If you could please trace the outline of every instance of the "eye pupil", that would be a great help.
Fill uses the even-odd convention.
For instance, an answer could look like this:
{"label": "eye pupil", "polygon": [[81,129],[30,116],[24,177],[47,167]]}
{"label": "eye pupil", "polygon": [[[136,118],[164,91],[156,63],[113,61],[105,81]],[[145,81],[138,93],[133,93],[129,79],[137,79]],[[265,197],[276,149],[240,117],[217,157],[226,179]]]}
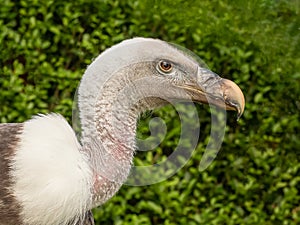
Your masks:
{"label": "eye pupil", "polygon": [[164,61],[161,61],[160,63],[160,67],[163,72],[170,72],[172,68],[172,64],[168,62]]}

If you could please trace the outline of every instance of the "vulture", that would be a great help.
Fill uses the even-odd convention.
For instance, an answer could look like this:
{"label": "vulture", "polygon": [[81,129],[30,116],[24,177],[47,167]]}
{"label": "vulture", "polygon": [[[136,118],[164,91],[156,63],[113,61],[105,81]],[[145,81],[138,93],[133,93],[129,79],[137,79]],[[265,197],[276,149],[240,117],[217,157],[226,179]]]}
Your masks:
{"label": "vulture", "polygon": [[189,51],[183,48],[158,39],[146,38],[134,38],[123,41],[104,51],[88,66],[80,82],[77,93],[78,118],[81,137],[77,137],[75,132],[62,115],[53,113],[42,115],[37,115],[22,123],[8,123],[0,124],[0,225],[83,225],[94,224],[91,209],[104,203],[108,200],[118,191],[129,175],[136,149],[136,136],[137,120],[142,112],[156,108],[174,101],[190,101],[207,104],[211,104],[227,110],[235,110],[239,118],[244,110],[245,101],[241,89],[232,81],[222,78],[208,69]]}

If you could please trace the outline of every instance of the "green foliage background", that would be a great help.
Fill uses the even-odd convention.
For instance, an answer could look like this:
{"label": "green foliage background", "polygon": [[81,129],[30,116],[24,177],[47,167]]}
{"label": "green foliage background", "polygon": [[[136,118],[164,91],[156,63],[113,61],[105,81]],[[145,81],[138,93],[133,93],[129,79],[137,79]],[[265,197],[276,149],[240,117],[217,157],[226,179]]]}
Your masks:
{"label": "green foliage background", "polygon": [[[240,0],[233,1],[225,0],[178,1],[174,0],[136,1],[81,0],[73,1],[1,0],[0,8],[0,122],[21,122],[38,113],[57,112],[71,120],[73,95],[85,69],[92,59],[105,49],[127,38],[138,36],[153,37],[176,43],[189,48],[201,57],[213,71],[238,83],[245,94],[246,100],[245,113],[239,122],[235,122],[234,114],[228,114],[228,125],[220,153],[206,171],[199,172],[198,167],[210,130],[210,115],[207,107],[199,106],[202,137],[196,152],[185,167],[176,175],[161,183],[149,186],[139,187],[124,186],[117,195],[104,205],[94,210],[97,224],[166,224],[300,224],[300,139],[299,135],[300,131],[300,2],[296,0],[256,0],[252,1]],[[172,149],[176,147],[176,138],[179,122],[174,111],[169,107],[154,112],[154,114],[163,116],[168,126],[168,135],[156,151],[148,153],[145,157],[136,160],[137,164],[152,163],[156,156],[162,157],[166,154],[165,149]],[[146,122],[141,122],[139,133],[147,132],[148,126]]]}

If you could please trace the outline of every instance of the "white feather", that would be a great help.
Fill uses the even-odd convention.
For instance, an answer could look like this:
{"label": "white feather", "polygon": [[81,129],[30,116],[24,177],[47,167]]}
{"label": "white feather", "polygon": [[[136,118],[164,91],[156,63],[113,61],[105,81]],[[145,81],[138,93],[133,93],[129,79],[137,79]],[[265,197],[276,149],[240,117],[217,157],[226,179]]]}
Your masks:
{"label": "white feather", "polygon": [[21,136],[21,140],[12,164],[12,176],[15,182],[14,192],[18,201],[22,204],[21,214],[24,220],[25,224],[36,225],[51,225],[66,224],[70,219],[79,218],[90,207],[91,201],[91,189],[92,173],[88,163],[87,155],[80,151],[81,147],[76,138],[72,129],[64,118],[57,114],[50,114],[35,117],[24,124],[24,130]]}

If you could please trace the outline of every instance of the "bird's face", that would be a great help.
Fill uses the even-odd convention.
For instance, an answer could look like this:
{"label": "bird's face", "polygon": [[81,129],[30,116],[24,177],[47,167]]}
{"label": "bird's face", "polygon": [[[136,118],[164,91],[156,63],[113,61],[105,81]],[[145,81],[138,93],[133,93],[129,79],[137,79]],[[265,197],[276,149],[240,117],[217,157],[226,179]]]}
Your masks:
{"label": "bird's face", "polygon": [[[243,94],[239,87],[231,81],[220,77],[208,69],[202,61],[195,54],[188,50],[178,46],[173,45],[157,39],[143,38],[134,38],[122,42],[105,51],[99,56],[95,60],[88,68],[81,82],[79,90],[80,103],[85,104],[81,107],[88,115],[95,110],[94,105],[98,104],[99,96],[104,96],[103,91],[115,96],[111,98],[111,102],[121,106],[135,104],[140,105],[139,110],[142,111],[147,109],[154,108],[169,101],[192,101],[215,105],[230,110],[236,110],[239,118],[243,112],[245,103]],[[146,104],[140,104],[142,99],[147,99]]]}
{"label": "bird's face", "polygon": [[139,50],[139,54],[146,55],[143,67],[141,70],[145,70],[145,67],[149,68],[147,74],[152,77],[153,87],[166,98],[180,100],[191,100],[197,102],[215,105],[230,110],[236,110],[238,114],[238,118],[241,116],[244,110],[245,102],[243,93],[235,83],[227,79],[222,78],[208,69],[202,61],[190,51],[162,41],[151,39],[150,43],[147,38]]}

